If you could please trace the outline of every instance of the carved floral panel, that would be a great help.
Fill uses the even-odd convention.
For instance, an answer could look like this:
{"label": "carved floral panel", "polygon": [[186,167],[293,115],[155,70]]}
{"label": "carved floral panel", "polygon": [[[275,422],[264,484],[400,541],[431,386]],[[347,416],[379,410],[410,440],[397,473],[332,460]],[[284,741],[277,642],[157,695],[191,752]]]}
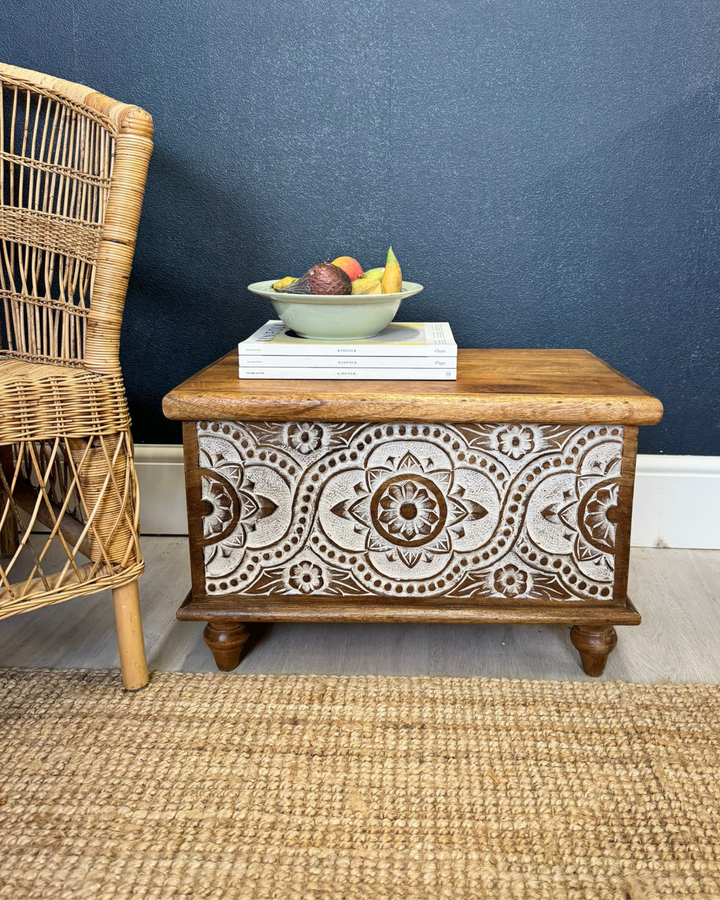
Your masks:
{"label": "carved floral panel", "polygon": [[490,598],[497,600],[611,600],[623,431],[619,426],[557,426],[530,424],[375,424],[199,422],[198,426],[206,587],[210,594],[328,596],[374,595],[403,597]]}

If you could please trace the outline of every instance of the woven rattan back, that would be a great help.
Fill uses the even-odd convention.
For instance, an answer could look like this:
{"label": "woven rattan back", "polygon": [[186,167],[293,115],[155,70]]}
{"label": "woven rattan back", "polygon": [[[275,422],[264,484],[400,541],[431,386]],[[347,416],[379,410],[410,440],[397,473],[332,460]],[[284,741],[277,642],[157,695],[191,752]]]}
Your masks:
{"label": "woven rattan back", "polygon": [[38,362],[83,366],[99,374],[119,376],[119,334],[152,141],[152,119],[143,110],[113,100],[82,86],[0,63],[0,300],[2,311],[0,330],[0,354]]}

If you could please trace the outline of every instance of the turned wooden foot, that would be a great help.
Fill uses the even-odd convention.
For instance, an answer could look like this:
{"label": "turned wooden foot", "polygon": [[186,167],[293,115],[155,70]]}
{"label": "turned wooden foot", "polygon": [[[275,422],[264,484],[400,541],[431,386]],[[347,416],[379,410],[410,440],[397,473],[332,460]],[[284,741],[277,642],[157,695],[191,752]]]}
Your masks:
{"label": "turned wooden foot", "polygon": [[239,664],[243,648],[249,636],[249,630],[246,625],[229,620],[212,620],[207,623],[203,636],[206,643],[212,652],[218,669],[222,671],[230,671],[236,668]]}
{"label": "turned wooden foot", "polygon": [[596,677],[602,675],[609,655],[617,644],[617,635],[613,626],[608,625],[602,626],[594,626],[574,625],[571,630],[571,640],[580,655],[583,670],[587,675]]}

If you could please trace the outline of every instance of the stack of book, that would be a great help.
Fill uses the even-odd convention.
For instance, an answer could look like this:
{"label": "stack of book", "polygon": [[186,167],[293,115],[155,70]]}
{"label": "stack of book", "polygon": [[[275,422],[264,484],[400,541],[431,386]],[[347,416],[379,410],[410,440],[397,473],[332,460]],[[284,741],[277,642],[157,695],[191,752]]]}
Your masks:
{"label": "stack of book", "polygon": [[298,337],[279,320],[271,320],[238,346],[239,378],[244,379],[343,379],[418,380],[457,380],[457,347],[448,323],[391,323],[384,331],[369,339],[341,342],[314,340]]}

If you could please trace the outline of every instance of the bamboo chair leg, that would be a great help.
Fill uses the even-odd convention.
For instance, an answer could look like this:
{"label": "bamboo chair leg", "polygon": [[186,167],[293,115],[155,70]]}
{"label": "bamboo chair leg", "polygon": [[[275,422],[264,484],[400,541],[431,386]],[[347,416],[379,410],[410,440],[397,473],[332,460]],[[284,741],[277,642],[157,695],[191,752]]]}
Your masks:
{"label": "bamboo chair leg", "polygon": [[113,598],[120,656],[120,662],[123,684],[126,690],[133,691],[145,687],[148,681],[138,590],[137,580],[113,590]]}

